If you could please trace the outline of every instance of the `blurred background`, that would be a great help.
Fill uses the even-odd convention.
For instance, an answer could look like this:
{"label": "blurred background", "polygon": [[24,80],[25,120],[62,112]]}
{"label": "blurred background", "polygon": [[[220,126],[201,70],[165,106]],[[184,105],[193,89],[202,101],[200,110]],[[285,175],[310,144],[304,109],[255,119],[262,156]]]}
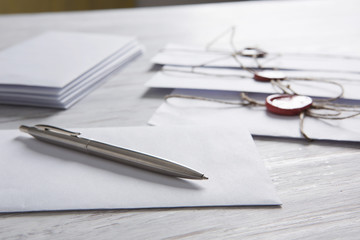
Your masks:
{"label": "blurred background", "polygon": [[176,5],[187,4],[209,3],[220,2],[236,2],[232,0],[167,0],[0,0],[0,14],[21,13],[46,12],[67,11],[90,10],[100,9],[123,8],[143,7],[156,6]]}

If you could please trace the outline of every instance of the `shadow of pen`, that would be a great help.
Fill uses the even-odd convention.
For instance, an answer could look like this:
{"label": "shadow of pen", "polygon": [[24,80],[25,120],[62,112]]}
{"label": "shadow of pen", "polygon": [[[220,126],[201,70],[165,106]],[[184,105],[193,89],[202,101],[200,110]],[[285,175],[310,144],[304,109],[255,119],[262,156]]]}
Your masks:
{"label": "shadow of pen", "polygon": [[131,178],[139,179],[143,181],[150,182],[161,185],[165,185],[174,188],[179,188],[193,190],[200,190],[203,188],[199,185],[194,183],[187,180],[164,175],[144,170],[127,165],[102,158],[85,153],[47,143],[31,138],[19,136],[15,138],[15,141],[19,141],[26,147],[30,150],[41,154],[47,156],[57,159],[61,161],[70,161],[111,172],[113,173]]}

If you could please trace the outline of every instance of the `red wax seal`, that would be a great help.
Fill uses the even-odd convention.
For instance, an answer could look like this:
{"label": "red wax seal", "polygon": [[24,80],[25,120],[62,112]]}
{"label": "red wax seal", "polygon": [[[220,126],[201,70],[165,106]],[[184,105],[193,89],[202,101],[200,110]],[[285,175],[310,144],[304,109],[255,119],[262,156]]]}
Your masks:
{"label": "red wax seal", "polygon": [[258,48],[254,47],[249,47],[245,48],[240,51],[240,55],[246,57],[250,57],[261,58],[265,57],[267,53],[264,51]]}
{"label": "red wax seal", "polygon": [[312,98],[311,98],[307,96],[296,95],[280,94],[274,94],[276,95],[271,95],[266,98],[266,106],[267,110],[273,113],[280,115],[285,115],[289,116],[296,115],[300,114],[303,111],[308,108],[312,105]]}
{"label": "red wax seal", "polygon": [[284,73],[280,71],[266,70],[267,71],[262,71],[255,73],[253,78],[258,81],[269,82],[272,80],[284,80],[286,77]]}

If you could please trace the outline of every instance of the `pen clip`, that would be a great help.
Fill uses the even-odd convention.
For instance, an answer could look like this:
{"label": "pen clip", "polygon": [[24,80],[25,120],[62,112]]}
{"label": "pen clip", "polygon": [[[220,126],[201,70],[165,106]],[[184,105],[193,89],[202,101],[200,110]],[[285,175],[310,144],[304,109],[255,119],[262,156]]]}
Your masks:
{"label": "pen clip", "polygon": [[64,134],[70,136],[76,137],[80,135],[82,133],[69,131],[61,128],[60,128],[49,125],[37,124],[39,125],[35,125],[35,129],[36,128],[40,130],[47,131],[51,131],[57,133]]}

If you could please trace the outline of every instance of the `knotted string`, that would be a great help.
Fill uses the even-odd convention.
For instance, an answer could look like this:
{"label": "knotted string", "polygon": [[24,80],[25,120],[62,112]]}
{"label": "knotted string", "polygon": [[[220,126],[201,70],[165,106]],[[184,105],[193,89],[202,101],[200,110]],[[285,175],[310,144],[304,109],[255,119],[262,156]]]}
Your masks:
{"label": "knotted string", "polygon": [[[300,132],[303,137],[309,141],[313,140],[305,133],[304,126],[304,121],[306,116],[312,117],[318,119],[322,119],[339,120],[351,118],[360,115],[360,106],[356,105],[352,105],[329,103],[321,103],[314,101],[310,109],[303,110],[299,115],[299,126]],[[224,104],[230,105],[243,106],[265,106],[265,103],[256,100],[250,97],[245,93],[240,93],[241,101],[239,102],[235,102],[203,97],[189,95],[177,94],[169,94],[164,97],[165,101],[171,98],[178,98],[194,100],[199,100]],[[319,113],[315,113],[314,110],[326,110],[333,111],[330,113],[325,113],[323,114]],[[343,112],[347,112],[351,114],[344,116],[340,116]]]}
{"label": "knotted string", "polygon": [[[291,86],[290,84],[286,84],[283,82],[287,81],[291,81],[295,80],[302,81],[310,81],[323,83],[330,84],[335,86],[339,89],[339,93],[334,97],[331,97],[324,99],[318,101],[334,101],[342,97],[343,97],[345,91],[343,85],[339,83],[332,80],[324,79],[302,78],[294,77],[290,78],[285,76],[284,80],[275,79],[270,81],[273,86],[279,88],[282,92],[283,93],[294,95],[299,95]],[[191,66],[190,71],[177,69],[162,69],[161,71],[166,74],[166,73],[171,72],[192,73],[201,75],[205,76],[222,77],[234,77],[241,78],[245,79],[250,77],[249,76],[241,75],[218,74],[201,72],[196,71],[197,67],[192,67]],[[248,69],[249,72],[255,73],[255,71],[251,69]]]}
{"label": "knotted string", "polygon": [[[290,84],[285,84],[283,80],[292,81],[312,81],[330,84],[337,86],[340,89],[338,95],[324,99],[318,99],[314,101],[310,109],[303,110],[299,115],[300,121],[299,125],[300,131],[303,137],[308,140],[313,140],[304,132],[304,121],[306,116],[321,119],[341,120],[351,118],[360,115],[360,106],[356,105],[335,104],[333,101],[340,99],[344,94],[344,88],[341,83],[336,82],[339,78],[331,80],[322,78],[296,77],[285,77],[282,79],[270,79],[270,83],[282,91],[282,93],[293,95],[299,95],[291,86]],[[255,75],[257,72],[255,69],[247,67],[243,64],[239,58],[239,56],[250,56],[243,54],[245,50],[251,50],[258,54],[251,55],[250,57],[254,60],[257,66],[256,69],[264,69],[259,62],[259,58],[265,57],[268,53],[258,48],[246,48],[242,50],[238,50],[234,42],[236,32],[236,28],[232,27],[216,37],[206,45],[206,51],[219,54],[220,56],[201,64],[191,67],[191,73],[221,77],[229,77],[230,75],[195,72],[196,67],[204,67],[214,62],[231,57],[238,64],[240,68],[245,70],[250,73]],[[244,93],[241,93],[241,102],[234,102],[202,97],[177,94],[172,94],[165,96],[165,100],[172,98],[181,98],[199,100],[239,106],[265,106],[265,103],[257,101]],[[214,44],[227,34],[230,30],[230,40],[229,42],[232,52],[216,50],[211,49]],[[274,54],[272,58],[268,58],[268,62],[280,56],[283,54]],[[177,49],[181,51],[187,51],[203,53],[203,51]],[[325,110],[331,112],[323,113],[316,113],[315,110]],[[188,72],[183,70],[168,70],[161,70],[165,72],[167,71]],[[354,57],[347,56],[340,56],[338,57],[350,59]],[[247,78],[249,76],[233,75],[240,78]],[[342,117],[343,112],[351,113]],[[324,57],[322,53],[317,55]],[[325,55],[325,57],[330,57],[330,55]],[[273,70],[277,70],[275,67]],[[331,55],[333,57],[337,56]]]}
{"label": "knotted string", "polygon": [[[264,69],[259,62],[259,58],[265,57],[268,53],[260,49],[255,47],[249,48],[244,48],[243,50],[239,50],[236,46],[235,42],[236,30],[237,30],[235,26],[233,26],[217,36],[206,45],[206,51],[221,54],[220,58],[215,58],[201,64],[191,67],[191,72],[195,73],[195,67],[204,67],[210,64],[230,57],[237,63],[240,68],[254,75],[258,72],[255,69]],[[330,97],[320,101],[334,101],[340,98],[344,95],[344,89],[342,85],[335,80],[342,80],[339,78],[331,78],[333,80],[321,78],[297,77],[284,77],[284,79],[270,79],[270,83],[275,87],[279,88],[283,93],[292,94],[298,95],[298,93],[292,88],[290,84],[284,84],[283,81],[312,81],[325,83],[329,84],[334,85],[339,88],[339,93],[334,97]],[[224,36],[230,33],[229,44],[232,51],[226,51],[216,50],[212,49],[214,44],[224,37]],[[254,69],[247,67],[243,64],[239,58],[239,56],[244,56],[251,57],[256,63],[257,67]],[[249,49],[259,54],[248,55],[244,54],[244,51],[249,50]],[[199,53],[204,51],[196,50],[176,49],[182,51],[199,52]],[[281,56],[283,54],[273,54],[275,55],[271,58],[268,57],[268,61]],[[220,76],[222,74],[213,74],[196,72],[199,74],[216,76]],[[331,55],[317,54],[323,57],[336,57],[335,55]],[[357,59],[359,58],[347,56],[339,56],[346,59],[350,59],[352,58]],[[161,70],[164,71],[171,71],[188,72],[183,70],[168,70]],[[236,76],[242,78],[248,78],[248,76]],[[272,70],[277,70],[276,68],[272,68]],[[350,78],[345,80],[351,80]],[[230,76],[228,75],[222,75],[225,76]]]}

